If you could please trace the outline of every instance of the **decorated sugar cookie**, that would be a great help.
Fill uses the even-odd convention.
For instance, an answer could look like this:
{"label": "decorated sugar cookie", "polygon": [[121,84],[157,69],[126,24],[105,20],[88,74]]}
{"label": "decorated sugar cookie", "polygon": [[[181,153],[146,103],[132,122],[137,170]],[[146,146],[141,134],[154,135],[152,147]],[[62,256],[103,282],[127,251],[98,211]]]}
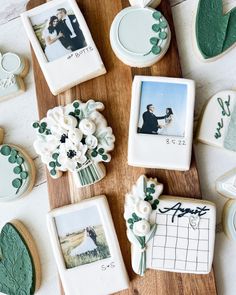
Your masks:
{"label": "decorated sugar cookie", "polygon": [[150,4],[156,4],[160,1],[153,1],[135,0],[130,2],[132,6],[124,9],[116,16],[112,24],[110,32],[110,40],[112,48],[117,57],[124,63],[130,66],[142,68],[150,66],[159,61],[165,54],[169,48],[171,37],[171,32],[167,21],[162,13],[147,6]]}
{"label": "decorated sugar cookie", "polygon": [[[30,157],[23,149],[17,146],[10,144],[4,144],[0,140],[0,173],[1,177],[0,194],[0,202],[7,201],[12,201],[18,199],[31,191],[33,187],[35,180],[35,168],[33,160]],[[0,138],[3,131],[0,127]]]}
{"label": "decorated sugar cookie", "polygon": [[224,207],[222,215],[222,221],[224,233],[226,234],[229,239],[236,241],[236,201],[234,200],[230,200],[228,201],[227,201]]}
{"label": "decorated sugar cookie", "polygon": [[42,160],[47,166],[51,176],[56,179],[61,176],[62,172],[69,171],[73,173],[75,182],[78,187],[86,186],[92,184],[101,180],[106,174],[104,165],[100,162],[108,162],[112,159],[109,153],[112,149],[113,151],[115,138],[110,127],[107,126],[107,122],[100,112],[104,109],[104,104],[90,100],[85,103],[77,100],[72,103],[64,107],[60,106],[48,111],[47,116],[39,122],[35,122],[33,126],[37,131],[37,139],[34,144],[36,152],[40,155]]}
{"label": "decorated sugar cookie", "polygon": [[221,194],[226,197],[236,199],[236,169],[234,169],[230,171],[216,180],[216,190]]}
{"label": "decorated sugar cookie", "polygon": [[27,74],[29,69],[29,66],[27,60],[20,56],[14,53],[8,52],[9,53],[1,54],[0,52],[0,100],[6,99],[20,94],[25,91],[25,87],[23,79]]}
{"label": "decorated sugar cookie", "polygon": [[199,0],[198,9],[196,19],[196,42],[199,50],[202,56],[206,60],[211,60],[216,58],[223,54],[235,45],[236,41],[236,37],[235,33],[236,27],[236,9],[234,8],[225,14],[223,11],[223,0]]}
{"label": "decorated sugar cookie", "polygon": [[129,280],[122,257],[112,218],[107,200],[105,196],[99,196],[87,199],[75,204],[55,209],[48,214],[48,226],[50,238],[55,258],[65,294],[70,295],[78,294],[83,295],[108,294],[113,294],[129,287]]}
{"label": "decorated sugar cookie", "polygon": [[14,295],[18,294],[27,295],[32,295],[36,293],[40,286],[41,276],[40,262],[36,246],[30,234],[22,223],[17,220],[12,220],[4,225],[1,231],[0,238],[1,259],[0,260],[0,292]]}
{"label": "decorated sugar cookie", "polygon": [[228,90],[217,93],[213,96],[208,102],[204,110],[202,118],[199,129],[197,138],[200,142],[218,147],[224,148],[231,151],[236,151],[236,135],[235,131],[236,125],[236,92]]}
{"label": "decorated sugar cookie", "polygon": [[216,214],[215,204],[206,201],[191,199],[168,196],[160,196],[164,187],[155,179],[142,175],[133,187],[131,192],[126,195],[124,216],[126,221],[128,238],[132,246],[132,266],[134,271],[139,275],[143,275],[148,268],[152,269],[176,272],[187,273],[206,274],[211,271],[214,249]]}

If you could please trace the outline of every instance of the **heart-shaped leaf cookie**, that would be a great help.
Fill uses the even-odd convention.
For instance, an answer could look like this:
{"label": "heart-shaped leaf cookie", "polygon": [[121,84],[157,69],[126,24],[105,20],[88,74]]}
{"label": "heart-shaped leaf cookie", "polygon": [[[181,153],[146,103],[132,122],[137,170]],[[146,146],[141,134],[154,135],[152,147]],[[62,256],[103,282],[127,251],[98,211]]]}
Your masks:
{"label": "heart-shaped leaf cookie", "polygon": [[34,294],[36,286],[36,273],[31,253],[24,239],[14,225],[8,222],[3,228],[1,232],[0,239],[0,292],[10,295],[29,295]]}
{"label": "heart-shaped leaf cookie", "polygon": [[236,43],[236,8],[234,8],[226,14],[223,13],[223,5],[222,0],[199,0],[198,9],[196,19],[196,38],[198,47],[204,59],[210,59],[222,54]]}

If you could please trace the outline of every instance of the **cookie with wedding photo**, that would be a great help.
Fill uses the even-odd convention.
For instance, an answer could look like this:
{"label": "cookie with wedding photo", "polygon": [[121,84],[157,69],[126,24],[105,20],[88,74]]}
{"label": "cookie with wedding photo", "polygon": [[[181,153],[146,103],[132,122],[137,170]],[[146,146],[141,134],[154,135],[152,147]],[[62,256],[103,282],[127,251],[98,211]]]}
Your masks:
{"label": "cookie with wedding photo", "polygon": [[87,46],[84,34],[80,26],[79,22],[74,13],[69,3],[65,2],[48,10],[38,14],[30,17],[30,19],[33,29],[43,51],[48,61],[51,62]]}

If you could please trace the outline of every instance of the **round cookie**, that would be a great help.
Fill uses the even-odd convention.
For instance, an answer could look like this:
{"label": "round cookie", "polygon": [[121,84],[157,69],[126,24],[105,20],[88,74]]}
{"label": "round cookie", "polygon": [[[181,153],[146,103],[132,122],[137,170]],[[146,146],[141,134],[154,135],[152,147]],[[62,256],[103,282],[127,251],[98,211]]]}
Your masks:
{"label": "round cookie", "polygon": [[167,21],[164,16],[160,12],[149,7],[137,7],[133,6],[122,10],[115,18],[112,24],[110,32],[110,40],[112,48],[117,57],[124,63],[130,66],[139,68],[151,66],[160,60],[165,54],[169,48],[171,37],[171,32]]}
{"label": "round cookie", "polygon": [[32,159],[28,156],[26,152],[21,149],[20,147],[9,144],[4,144],[0,146],[0,177],[1,181],[0,192],[0,201],[12,201],[18,199],[31,191],[33,187],[35,180],[36,173],[34,163]]}
{"label": "round cookie", "polygon": [[36,246],[31,235],[23,224],[17,220],[12,220],[4,225],[1,232],[0,237],[1,258],[0,263],[0,292],[7,294],[31,295],[36,293],[40,286],[41,280],[41,270],[40,261]]}
{"label": "round cookie", "polygon": [[226,234],[229,239],[236,241],[236,201],[234,200],[230,200],[228,201],[227,201],[224,207],[222,215],[222,221],[224,233]]}

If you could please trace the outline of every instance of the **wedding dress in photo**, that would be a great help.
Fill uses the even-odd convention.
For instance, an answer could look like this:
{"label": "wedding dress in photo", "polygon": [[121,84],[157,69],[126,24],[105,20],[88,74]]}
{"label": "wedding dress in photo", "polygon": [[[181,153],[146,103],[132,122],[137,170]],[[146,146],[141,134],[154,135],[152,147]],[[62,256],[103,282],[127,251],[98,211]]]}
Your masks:
{"label": "wedding dress in photo", "polygon": [[79,245],[71,251],[70,256],[74,257],[75,256],[83,254],[89,251],[92,251],[97,249],[97,246],[87,232],[85,230],[84,239],[80,245]]}
{"label": "wedding dress in photo", "polygon": [[42,35],[45,41],[46,45],[45,50],[45,54],[49,62],[53,61],[66,55],[72,52],[72,51],[65,48],[62,44],[59,39],[54,42],[50,44],[48,42],[48,37],[52,40],[56,38],[57,36],[58,35],[56,30],[53,31],[55,32],[50,33],[47,27],[43,32],[43,35]]}

